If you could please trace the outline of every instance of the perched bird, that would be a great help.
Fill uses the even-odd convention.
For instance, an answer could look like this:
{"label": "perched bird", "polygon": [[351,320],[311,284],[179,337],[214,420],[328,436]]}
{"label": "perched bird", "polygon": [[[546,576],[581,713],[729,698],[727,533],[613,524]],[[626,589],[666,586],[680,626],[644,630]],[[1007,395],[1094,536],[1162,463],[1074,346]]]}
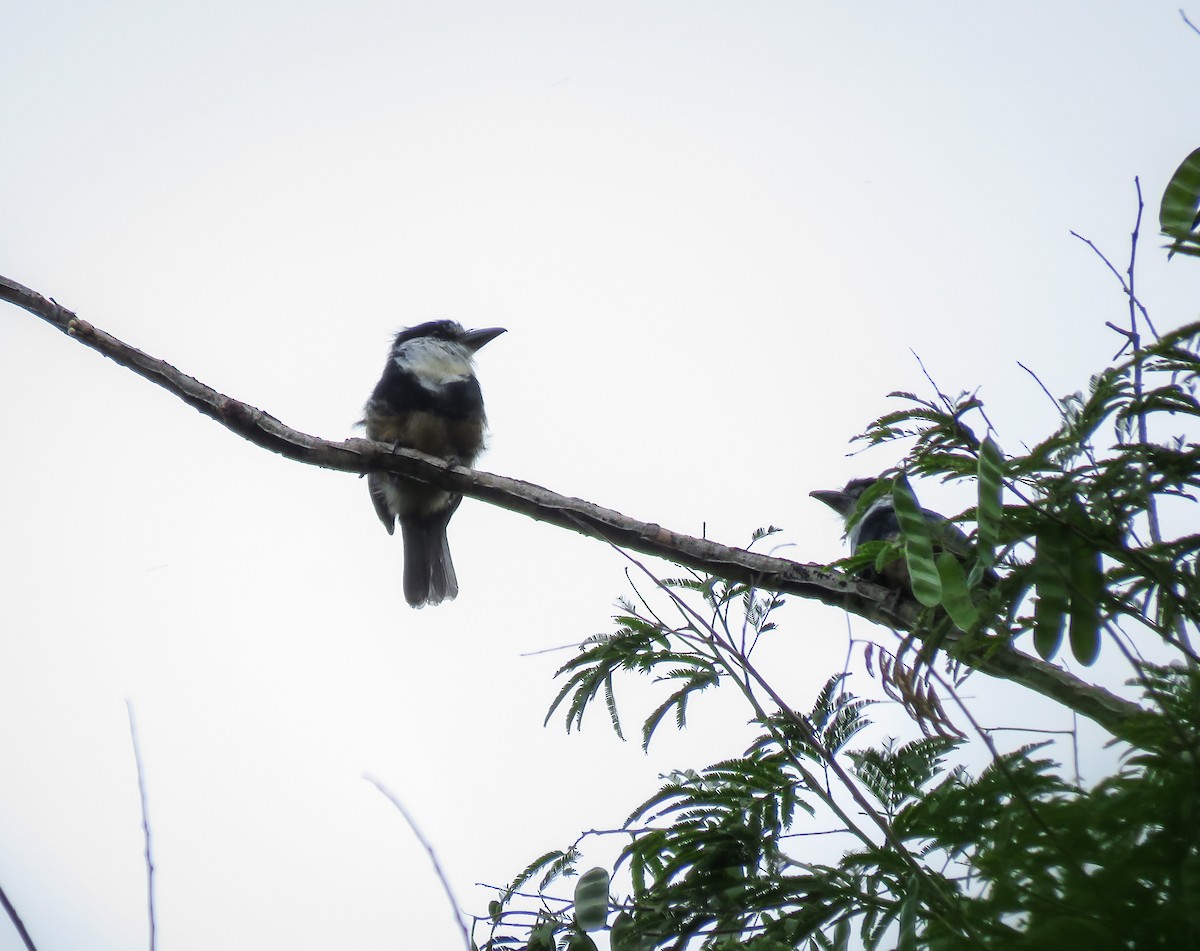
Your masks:
{"label": "perched bird", "polygon": [[[434,455],[454,464],[471,466],[483,447],[486,421],[480,386],[474,371],[473,354],[506,330],[500,327],[466,331],[457,321],[437,320],[401,330],[394,339],[384,371],[364,409],[363,423],[368,438]],[[368,488],[377,514],[390,535],[399,520],[404,550],[403,589],[408,604],[416,608],[456,597],[458,584],[448,545],[446,526],[463,497],[428,484],[388,474],[369,473]]]}
{"label": "perched bird", "polygon": [[[888,491],[876,498],[846,534],[853,555],[861,544],[876,541],[894,541],[900,538],[901,533],[891,493]],[[830,507],[848,522],[855,512],[863,494],[877,482],[877,477],[853,479],[841,490],[814,490],[808,494]],[[921,513],[934,528],[934,545],[964,558],[971,552],[971,545],[967,536],[958,526],[939,513],[923,508]],[[911,588],[907,563],[904,558],[898,558],[883,566],[879,573],[869,568],[862,573],[866,578],[893,588]]]}

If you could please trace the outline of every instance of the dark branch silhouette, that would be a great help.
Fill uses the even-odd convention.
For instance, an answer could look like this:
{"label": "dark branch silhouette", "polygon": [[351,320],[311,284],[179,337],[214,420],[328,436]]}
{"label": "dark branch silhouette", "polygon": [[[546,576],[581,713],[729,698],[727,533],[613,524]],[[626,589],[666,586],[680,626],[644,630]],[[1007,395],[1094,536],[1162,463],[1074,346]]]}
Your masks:
{"label": "dark branch silhouette", "polygon": [[[0,276],[0,298],[46,320],[61,331],[179,397],[189,405],[254,444],[305,464],[351,473],[388,472],[412,478],[635,551],[719,577],[822,602],[899,631],[912,632],[922,610],[916,602],[886,588],[821,566],[757,554],[671,531],[653,523],[642,522],[584,500],[563,496],[537,485],[455,465],[415,451],[356,438],[334,443],[292,429],[266,412],[214,390],[162,360],[150,356],[78,318],[72,311],[16,282]],[[1129,720],[1142,710],[1139,706],[1052,665],[990,640],[968,646],[949,635],[955,659],[985,674],[1017,682],[1089,718],[1116,735],[1122,735]]]}
{"label": "dark branch silhouette", "polygon": [[22,940],[27,951],[38,951],[17,911],[2,888],[0,888],[0,902]]}

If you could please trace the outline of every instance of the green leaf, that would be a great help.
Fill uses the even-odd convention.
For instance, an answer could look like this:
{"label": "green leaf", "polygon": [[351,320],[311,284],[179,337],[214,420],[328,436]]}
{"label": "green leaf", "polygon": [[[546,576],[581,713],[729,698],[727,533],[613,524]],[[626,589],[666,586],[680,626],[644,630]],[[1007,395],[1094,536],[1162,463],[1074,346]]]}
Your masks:
{"label": "green leaf", "polygon": [[1003,512],[1002,498],[1004,467],[1004,456],[996,444],[989,435],[981,445],[978,463],[978,487],[979,491],[977,513],[978,532],[977,539],[979,559],[984,568],[994,566],[995,551],[999,542],[1000,528]]}
{"label": "green leaf", "polygon": [[600,930],[605,926],[609,904],[609,876],[607,870],[601,867],[594,867],[581,875],[576,885],[574,896],[576,923],[581,930],[587,932]]}
{"label": "green leaf", "polygon": [[540,872],[545,872],[542,882],[542,887],[563,873],[573,862],[577,858],[577,854],[572,848],[566,851],[554,850],[543,854],[528,865],[507,887],[504,900],[508,900],[512,893],[521,888]]}
{"label": "green leaf", "polygon": [[621,911],[614,920],[610,933],[610,951],[643,951],[647,946],[647,942],[637,934],[633,917],[629,912]]}
{"label": "green leaf", "polygon": [[571,935],[567,943],[567,951],[597,951],[597,946],[590,936],[583,932],[576,932]]}
{"label": "green leaf", "polygon": [[1200,223],[1200,148],[1190,154],[1176,170],[1164,191],[1159,216],[1161,231],[1173,241],[1168,252],[1168,258],[1178,250],[1192,255],[1200,251],[1196,246],[1197,236],[1196,232]]}
{"label": "green leaf", "polygon": [[1062,640],[1064,623],[1069,600],[1069,568],[1072,551],[1069,528],[1059,521],[1046,521],[1037,535],[1033,570],[1037,592],[1035,608],[1034,645],[1039,655],[1049,662],[1057,652]]}
{"label": "green leaf", "polygon": [[526,951],[556,951],[555,932],[555,925],[551,922],[545,922],[534,927],[531,931],[529,940],[526,946]]}
{"label": "green leaf", "polygon": [[919,895],[916,882],[910,882],[910,890],[901,905],[898,917],[898,925],[899,929],[897,951],[916,951],[918,945],[916,932],[917,912],[920,906]]}
{"label": "green leaf", "polygon": [[948,552],[943,552],[938,555],[936,562],[940,578],[942,593],[942,605],[953,622],[962,632],[969,632],[978,621],[979,613],[972,600],[965,571],[959,559]]}
{"label": "green leaf", "polygon": [[905,540],[905,552],[914,597],[924,606],[933,607],[941,603],[942,595],[940,576],[933,557],[932,528],[918,504],[910,484],[902,473],[896,479],[893,486],[893,500],[898,521]]}
{"label": "green leaf", "polygon": [[1072,652],[1081,665],[1090,666],[1097,659],[1100,647],[1101,600],[1104,590],[1104,580],[1101,551],[1082,534],[1075,531],[1071,537],[1072,552],[1070,557],[1071,575],[1070,587],[1069,638]]}

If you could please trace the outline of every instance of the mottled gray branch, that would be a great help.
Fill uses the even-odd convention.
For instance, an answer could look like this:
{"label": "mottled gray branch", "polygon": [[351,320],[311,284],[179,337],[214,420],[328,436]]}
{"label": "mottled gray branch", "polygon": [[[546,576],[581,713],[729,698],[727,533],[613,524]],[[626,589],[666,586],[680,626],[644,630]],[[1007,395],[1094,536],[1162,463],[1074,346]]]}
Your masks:
{"label": "mottled gray branch", "polygon": [[[797,562],[763,555],[674,532],[654,523],[642,522],[584,500],[563,496],[537,485],[455,465],[418,452],[356,438],[335,443],[296,431],[262,410],[218,392],[161,360],[147,355],[86,322],[56,302],[1,276],[0,297],[51,323],[65,333],[179,397],[189,405],[254,444],[306,464],[349,473],[389,472],[417,479],[573,531],[711,575],[826,603],[899,631],[912,631],[920,615],[920,605],[890,590],[816,564]],[[1019,683],[1070,708],[1117,735],[1141,708],[1064,670],[1003,645],[988,643],[974,647],[960,646],[955,658],[983,673]]]}

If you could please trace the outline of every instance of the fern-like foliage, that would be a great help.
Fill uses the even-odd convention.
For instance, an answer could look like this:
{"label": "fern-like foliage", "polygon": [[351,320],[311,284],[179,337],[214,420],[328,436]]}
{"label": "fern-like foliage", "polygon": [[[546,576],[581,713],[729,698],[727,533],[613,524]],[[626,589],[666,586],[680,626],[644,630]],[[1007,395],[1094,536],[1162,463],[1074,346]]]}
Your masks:
{"label": "fern-like foliage", "polygon": [[[548,715],[565,714],[567,730],[580,729],[588,707],[602,701],[613,729],[623,736],[616,689],[632,672],[661,690],[641,724],[644,747],[665,722],[684,729],[690,704],[706,690],[736,690],[748,704],[756,734],[742,755],[671,774],[615,829],[585,833],[565,849],[544,854],[514,878],[477,922],[482,951],[589,948],[606,906],[611,951],[929,949],[1200,948],[1200,659],[1192,646],[1200,626],[1200,533],[1174,530],[1200,489],[1199,323],[1144,343],[1133,317],[1123,352],[1079,393],[1059,399],[1056,429],[1018,454],[1002,454],[977,393],[894,394],[904,405],[876,420],[859,438],[870,445],[905,441],[904,479],[884,480],[864,496],[890,491],[922,542],[867,545],[837,565],[850,572],[914,554],[925,576],[922,620],[896,651],[877,645],[867,653],[868,671],[912,722],[911,737],[880,739],[868,716],[874,701],[850,694],[844,674],[831,675],[805,712],[789,707],[752,658],[762,637],[776,637],[778,595],[695,573],[653,582],[657,595],[621,603],[612,632],[592,637],[558,673],[561,683]],[[1127,725],[1120,768],[1088,789],[1065,777],[1048,743],[1000,752],[955,691],[961,681],[934,673],[940,651],[949,674],[961,645],[1003,652],[1032,645],[1045,658],[1057,658],[1065,643],[1081,665],[1118,646],[1131,663],[1143,710]],[[938,551],[906,478],[977,482],[977,503],[953,519],[969,534],[966,547]],[[577,920],[570,898],[554,895],[596,835],[621,838],[607,906],[593,902]],[[1187,182],[1173,184],[1174,249],[1186,254],[1195,223],[1185,219],[1195,171],[1194,155]],[[947,695],[992,756],[975,775],[962,765],[967,734],[946,715]],[[1179,662],[1156,667],[1137,658],[1139,643],[1174,655]]]}
{"label": "fern-like foliage", "polygon": [[[563,682],[548,712],[546,722],[564,707],[567,730],[581,728],[585,711],[601,695],[615,733],[625,738],[614,694],[614,679],[624,672],[633,672],[667,686],[667,694],[641,724],[642,747],[647,749],[658,727],[669,718],[679,730],[686,726],[688,704],[701,692],[714,687],[737,666],[730,658],[749,657],[760,638],[776,628],[772,615],[784,602],[783,597],[744,584],[693,575],[653,581],[666,595],[670,611],[678,616],[677,624],[668,624],[645,598],[621,601],[621,612],[614,617],[615,631],[597,635],[582,644],[581,651],[555,673]],[[755,531],[751,545],[779,530],[768,528]],[[682,607],[686,595],[699,600],[699,609]]]}
{"label": "fern-like foliage", "polygon": [[[1200,622],[1200,588],[1197,583],[1200,536],[1191,533],[1170,537],[1163,531],[1159,512],[1172,502],[1193,501],[1200,486],[1200,401],[1196,398],[1200,370],[1200,323],[1192,323],[1134,350],[1127,358],[1092,377],[1086,390],[1059,400],[1060,426],[1025,452],[1003,458],[1007,500],[1000,509],[995,538],[1004,568],[1002,579],[982,604],[982,628],[1010,643],[1027,634],[1043,657],[1054,658],[1067,632],[1077,660],[1091,664],[1101,650],[1101,635],[1131,620],[1173,645],[1189,649],[1180,632]],[[906,405],[877,419],[857,438],[871,445],[909,439],[905,470],[942,481],[973,481],[979,477],[982,440],[969,424],[970,415],[985,408],[974,393],[923,398],[911,393],[895,393]],[[843,566],[854,570],[872,553],[864,552]],[[1028,595],[1037,594],[1038,611],[1029,611]],[[969,526],[974,510],[957,517]]]}

